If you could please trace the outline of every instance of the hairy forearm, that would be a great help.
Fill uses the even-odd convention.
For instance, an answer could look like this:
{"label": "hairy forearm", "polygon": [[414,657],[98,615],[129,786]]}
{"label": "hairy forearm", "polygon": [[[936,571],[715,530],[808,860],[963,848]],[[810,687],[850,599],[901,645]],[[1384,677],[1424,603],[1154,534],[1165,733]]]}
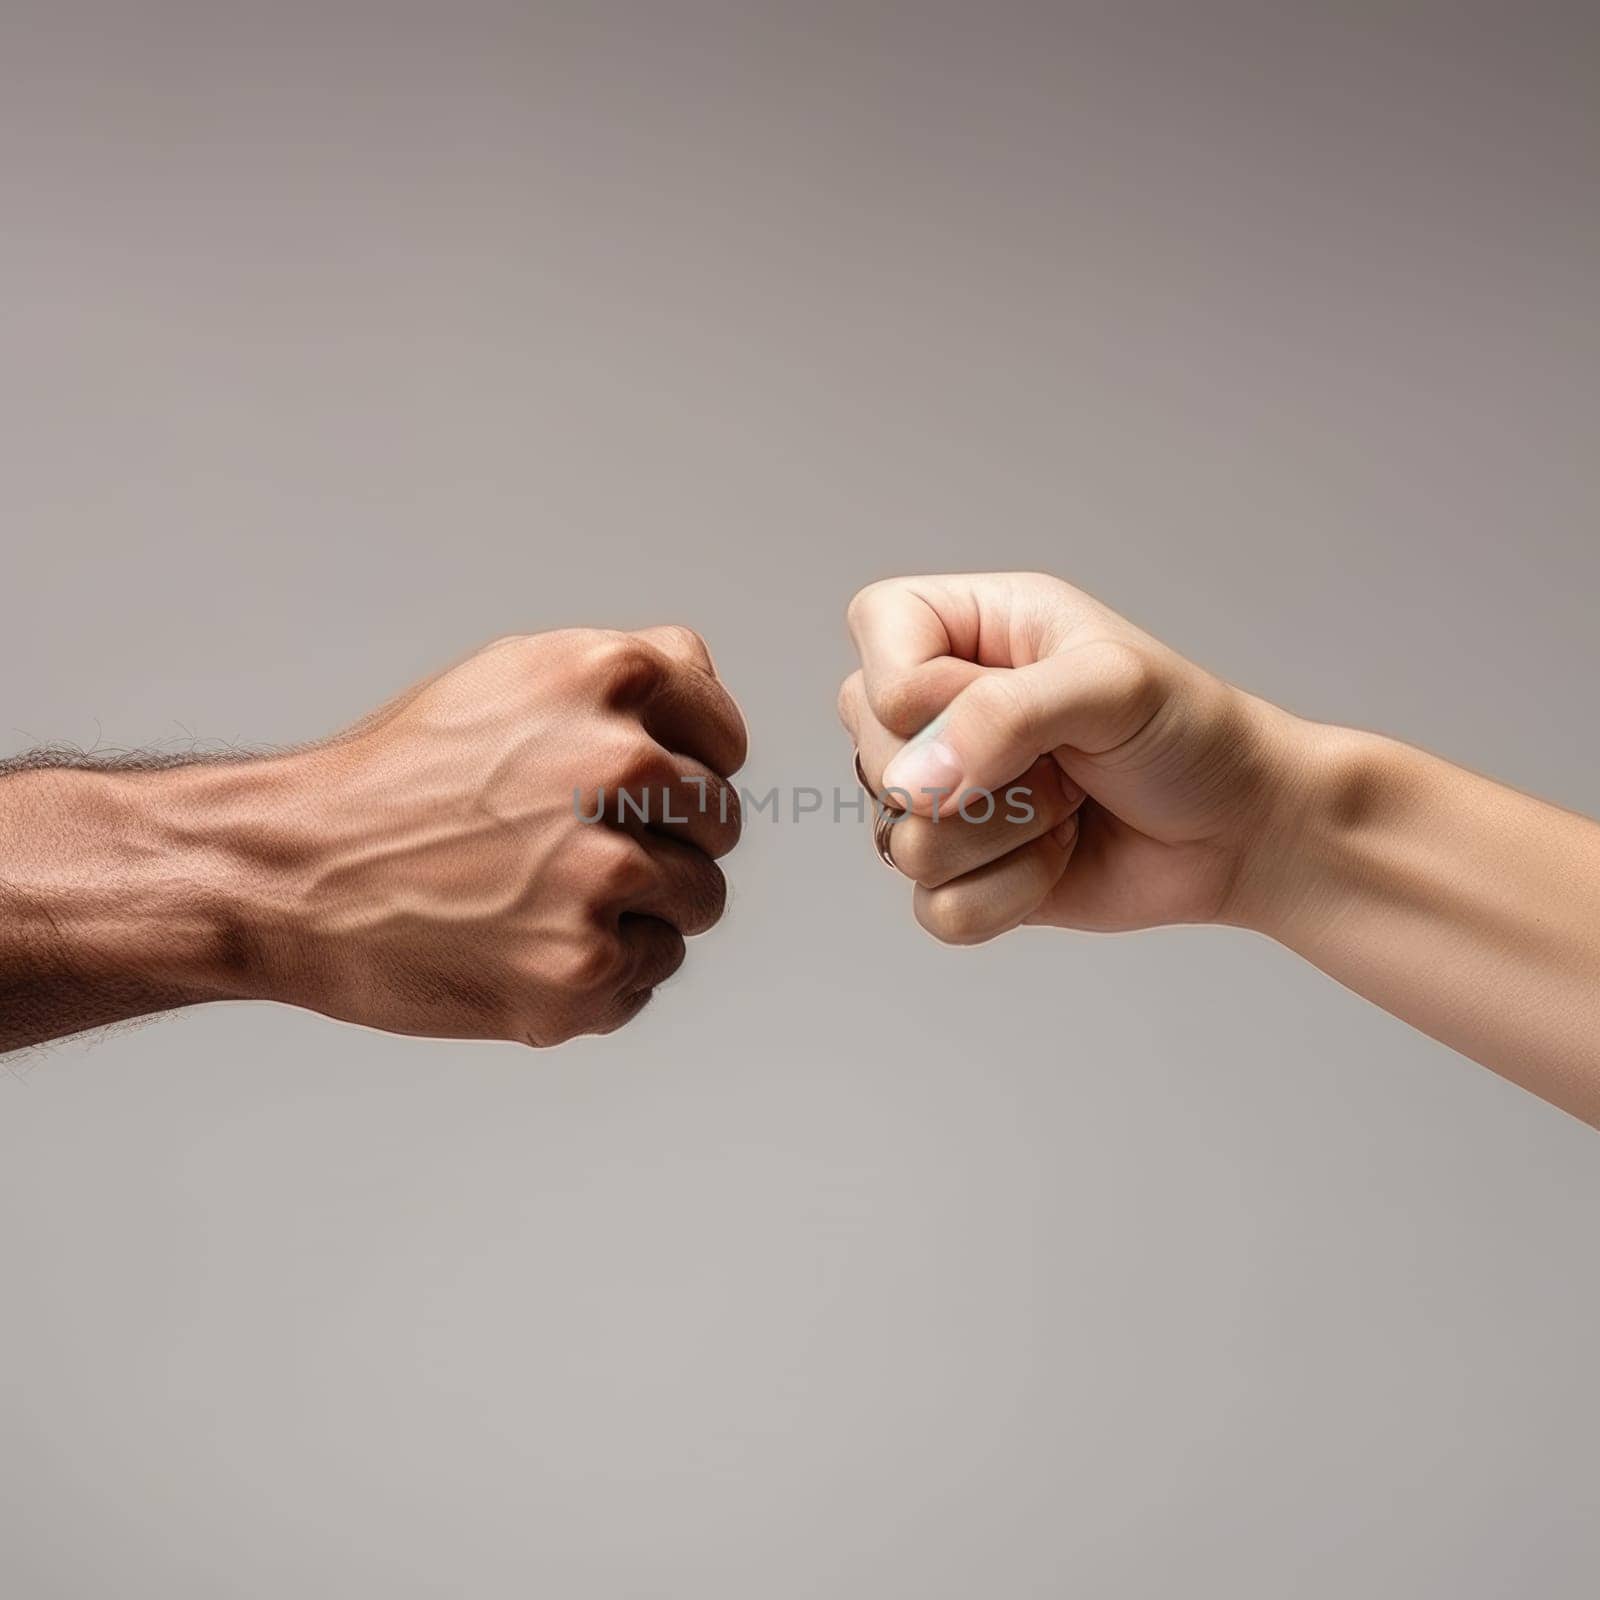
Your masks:
{"label": "hairy forearm", "polygon": [[1394,741],[1349,730],[1302,725],[1300,776],[1288,791],[1291,816],[1267,853],[1274,859],[1254,884],[1252,922],[1360,994],[1461,1052],[1589,1122],[1600,1127],[1600,826]]}
{"label": "hairy forearm", "polygon": [[267,887],[271,881],[249,816],[260,811],[273,763],[239,762],[150,771],[26,769],[0,776],[0,1050],[10,1050],[114,1022],[210,1000],[261,994],[276,920]]}

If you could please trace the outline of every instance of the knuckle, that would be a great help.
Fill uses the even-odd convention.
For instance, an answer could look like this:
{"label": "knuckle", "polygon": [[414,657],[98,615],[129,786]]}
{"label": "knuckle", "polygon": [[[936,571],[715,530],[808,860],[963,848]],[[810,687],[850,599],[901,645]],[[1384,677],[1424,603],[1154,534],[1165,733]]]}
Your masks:
{"label": "knuckle", "polygon": [[648,890],[652,877],[649,859],[640,848],[630,846],[624,850],[612,853],[604,862],[595,887],[607,905],[614,905],[632,900]]}
{"label": "knuckle", "polygon": [[693,628],[683,624],[673,623],[662,625],[661,632],[671,641],[678,651],[682,654],[710,660],[709,648],[703,635]]}
{"label": "knuckle", "polygon": [[556,956],[554,979],[557,987],[571,994],[586,995],[608,987],[620,977],[622,972],[622,950],[618,940],[606,933],[596,931],[574,940]]}
{"label": "knuckle", "polygon": [[626,703],[645,698],[659,689],[667,676],[668,664],[664,653],[647,641],[621,632],[604,632],[597,634],[589,648],[587,664],[592,681],[596,683],[603,698],[609,703]]}
{"label": "knuckle", "polygon": [[608,907],[637,895],[648,885],[649,865],[644,852],[628,835],[608,829],[595,829],[596,838],[577,865],[585,895],[591,903],[600,907]]}
{"label": "knuckle", "polygon": [[905,590],[907,581],[904,577],[888,577],[866,584],[855,593],[847,604],[845,614],[847,626],[854,637],[859,638],[873,630],[874,622],[886,615],[886,602],[892,605],[895,596]]}
{"label": "knuckle", "polygon": [[864,586],[853,594],[846,607],[846,621],[850,627],[855,628],[864,624],[875,601],[884,588],[884,579]]}
{"label": "knuckle", "polygon": [[671,784],[676,775],[664,750],[640,731],[635,730],[619,742],[605,761],[605,779],[612,790],[637,791],[657,786]]}

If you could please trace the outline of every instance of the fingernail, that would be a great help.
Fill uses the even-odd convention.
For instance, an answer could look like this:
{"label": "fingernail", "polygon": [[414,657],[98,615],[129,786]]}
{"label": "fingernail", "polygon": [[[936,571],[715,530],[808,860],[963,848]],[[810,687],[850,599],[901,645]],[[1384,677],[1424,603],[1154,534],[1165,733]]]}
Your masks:
{"label": "fingernail", "polygon": [[955,792],[960,785],[961,767],[957,754],[950,746],[937,739],[930,742],[912,743],[903,748],[889,763],[883,774],[885,788],[903,790],[916,797],[923,797],[925,791],[941,791],[946,794]]}
{"label": "fingernail", "polygon": [[1066,849],[1071,846],[1077,835],[1079,823],[1076,813],[1052,829],[1051,836],[1060,848]]}

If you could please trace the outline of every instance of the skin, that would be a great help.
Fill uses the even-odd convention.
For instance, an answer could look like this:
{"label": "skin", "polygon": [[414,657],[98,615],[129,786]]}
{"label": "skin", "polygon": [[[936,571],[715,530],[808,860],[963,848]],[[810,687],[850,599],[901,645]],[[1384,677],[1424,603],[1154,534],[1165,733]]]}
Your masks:
{"label": "skin", "polygon": [[[842,686],[839,707],[872,785],[908,811],[888,833],[895,864],[916,882],[914,912],[925,929],[949,944],[979,943],[1026,923],[1108,933],[1174,923],[1219,923],[1252,929],[1281,942],[1368,999],[1579,1118],[1600,1127],[1600,825],[1375,734],[1305,721],[1206,672],[1062,580],[1039,574],[981,574],[893,579],[861,590],[847,614],[862,665]],[[1059,785],[1044,828],[966,824],[956,812],[959,790],[1001,790],[1020,773],[1048,796],[1051,767]]]}
{"label": "skin", "polygon": [[[0,835],[8,841],[0,887],[0,1049],[11,1049],[135,1016],[213,1000],[270,998],[393,1032],[547,1044],[623,1026],[685,959],[685,939],[714,925],[724,908],[725,882],[716,862],[739,838],[738,805],[718,802],[746,752],[745,726],[698,636],[680,627],[631,634],[575,629],[502,640],[412,689],[337,738],[280,756],[145,770],[26,764],[0,778]],[[610,797],[603,821],[583,822],[601,788]],[[622,789],[637,801],[618,824],[615,796]]]}

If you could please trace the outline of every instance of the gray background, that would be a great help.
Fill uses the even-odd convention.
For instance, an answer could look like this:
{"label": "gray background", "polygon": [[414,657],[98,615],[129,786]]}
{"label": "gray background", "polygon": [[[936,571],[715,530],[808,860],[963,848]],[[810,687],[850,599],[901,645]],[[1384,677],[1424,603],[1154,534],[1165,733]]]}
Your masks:
{"label": "gray background", "polygon": [[[832,694],[849,661],[840,612],[860,582],[900,571],[1037,566],[1069,576],[1207,664],[1304,712],[1383,727],[1574,807],[1600,813],[1594,708],[1600,133],[1597,8],[1577,5],[352,5],[0,7],[0,418],[5,742],[295,741],[334,729],[437,664],[504,630],[682,619],[705,631],[753,726],[749,785],[848,781]],[[269,1006],[210,1009],[30,1060],[0,1082],[0,1589],[13,1596],[1144,1596],[1592,1596],[1597,1579],[1600,1146],[1592,1135],[1245,934],[1185,929],[1107,941],[1031,932],[972,953],[933,946],[856,825],[751,826],[727,919],[633,1030],[552,1053],[388,1038]]]}

